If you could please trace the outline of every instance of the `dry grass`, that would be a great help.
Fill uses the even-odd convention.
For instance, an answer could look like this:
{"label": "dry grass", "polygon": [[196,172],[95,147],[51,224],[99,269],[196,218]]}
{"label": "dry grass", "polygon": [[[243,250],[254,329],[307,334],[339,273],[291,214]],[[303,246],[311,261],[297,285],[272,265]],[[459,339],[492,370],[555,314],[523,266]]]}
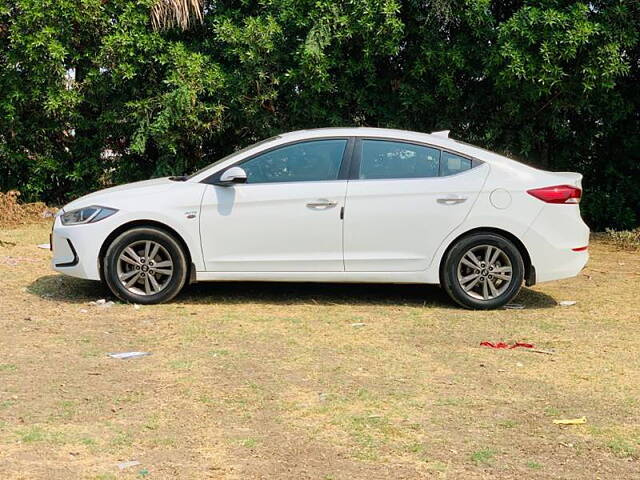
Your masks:
{"label": "dry grass", "polygon": [[634,251],[640,250],[640,227],[633,230],[619,231],[609,229],[608,228],[604,234],[600,234],[603,241],[611,244],[620,249]]}
{"label": "dry grass", "polygon": [[203,0],[156,0],[151,9],[151,23],[154,30],[164,30],[176,27],[186,30],[196,23],[202,23],[204,14],[203,12],[204,4]]}
{"label": "dry grass", "polygon": [[[49,253],[34,246],[47,240],[49,225],[32,225],[0,233],[0,273],[4,281],[0,306],[0,479],[245,478],[381,479],[422,478],[638,478],[640,375],[637,290],[640,283],[638,255],[595,242],[589,267],[577,278],[524,289],[517,300],[526,309],[477,313],[456,309],[437,287],[374,285],[205,284],[192,286],[172,304],[138,308],[120,303],[106,309],[87,304],[108,294],[99,284],[63,277],[48,269]],[[519,350],[501,351],[478,346],[481,340],[534,343],[538,348],[556,350],[553,356]],[[126,361],[107,358],[108,351],[151,350],[152,356]],[[552,419],[584,417],[586,425],[557,426]],[[136,459],[142,464],[120,472],[117,462]],[[559,300],[577,300],[576,306],[559,307]]]}
{"label": "dry grass", "polygon": [[41,222],[44,216],[52,216],[57,209],[48,207],[42,202],[30,203],[19,203],[20,191],[13,190],[6,193],[0,192],[0,227],[6,228],[11,226],[22,225],[35,222]]}

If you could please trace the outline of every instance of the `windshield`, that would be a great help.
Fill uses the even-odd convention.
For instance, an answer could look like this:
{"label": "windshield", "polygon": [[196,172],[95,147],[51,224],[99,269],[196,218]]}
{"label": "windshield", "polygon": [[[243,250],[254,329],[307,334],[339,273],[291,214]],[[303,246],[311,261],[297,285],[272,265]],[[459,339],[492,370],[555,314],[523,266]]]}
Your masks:
{"label": "windshield", "polygon": [[229,159],[235,156],[243,153],[249,150],[261,145],[273,141],[282,137],[276,135],[272,137],[265,139],[236,151],[208,165],[189,175],[185,177],[185,181],[186,180],[190,179],[200,174],[216,165]]}

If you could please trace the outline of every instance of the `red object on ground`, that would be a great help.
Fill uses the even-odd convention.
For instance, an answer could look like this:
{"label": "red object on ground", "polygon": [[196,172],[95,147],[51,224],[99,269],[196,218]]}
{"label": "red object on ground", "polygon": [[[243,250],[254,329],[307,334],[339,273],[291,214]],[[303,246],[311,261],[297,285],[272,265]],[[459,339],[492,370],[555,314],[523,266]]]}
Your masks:
{"label": "red object on ground", "polygon": [[512,345],[502,342],[495,343],[484,341],[480,343],[481,346],[485,346],[496,349],[512,349],[520,347],[525,348],[534,348],[534,344],[520,343],[515,343]]}

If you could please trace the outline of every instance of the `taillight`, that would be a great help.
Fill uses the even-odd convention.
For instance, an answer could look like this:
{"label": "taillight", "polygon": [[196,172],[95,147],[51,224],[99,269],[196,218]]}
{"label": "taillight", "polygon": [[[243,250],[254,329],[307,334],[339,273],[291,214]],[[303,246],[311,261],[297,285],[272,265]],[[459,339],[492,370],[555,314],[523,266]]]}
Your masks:
{"label": "taillight", "polygon": [[547,203],[564,204],[578,204],[580,201],[582,193],[581,189],[568,185],[559,185],[528,190],[527,193]]}

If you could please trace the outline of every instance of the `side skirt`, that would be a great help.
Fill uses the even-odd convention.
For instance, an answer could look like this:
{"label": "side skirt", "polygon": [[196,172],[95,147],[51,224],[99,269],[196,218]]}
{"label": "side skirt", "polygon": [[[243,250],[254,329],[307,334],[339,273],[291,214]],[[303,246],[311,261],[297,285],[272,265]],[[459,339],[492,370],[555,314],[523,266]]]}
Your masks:
{"label": "side skirt", "polygon": [[429,281],[425,271],[411,272],[206,272],[200,271],[195,273],[197,281],[254,281],[277,282],[326,282],[349,283],[405,283],[409,284],[422,283],[438,283]]}

